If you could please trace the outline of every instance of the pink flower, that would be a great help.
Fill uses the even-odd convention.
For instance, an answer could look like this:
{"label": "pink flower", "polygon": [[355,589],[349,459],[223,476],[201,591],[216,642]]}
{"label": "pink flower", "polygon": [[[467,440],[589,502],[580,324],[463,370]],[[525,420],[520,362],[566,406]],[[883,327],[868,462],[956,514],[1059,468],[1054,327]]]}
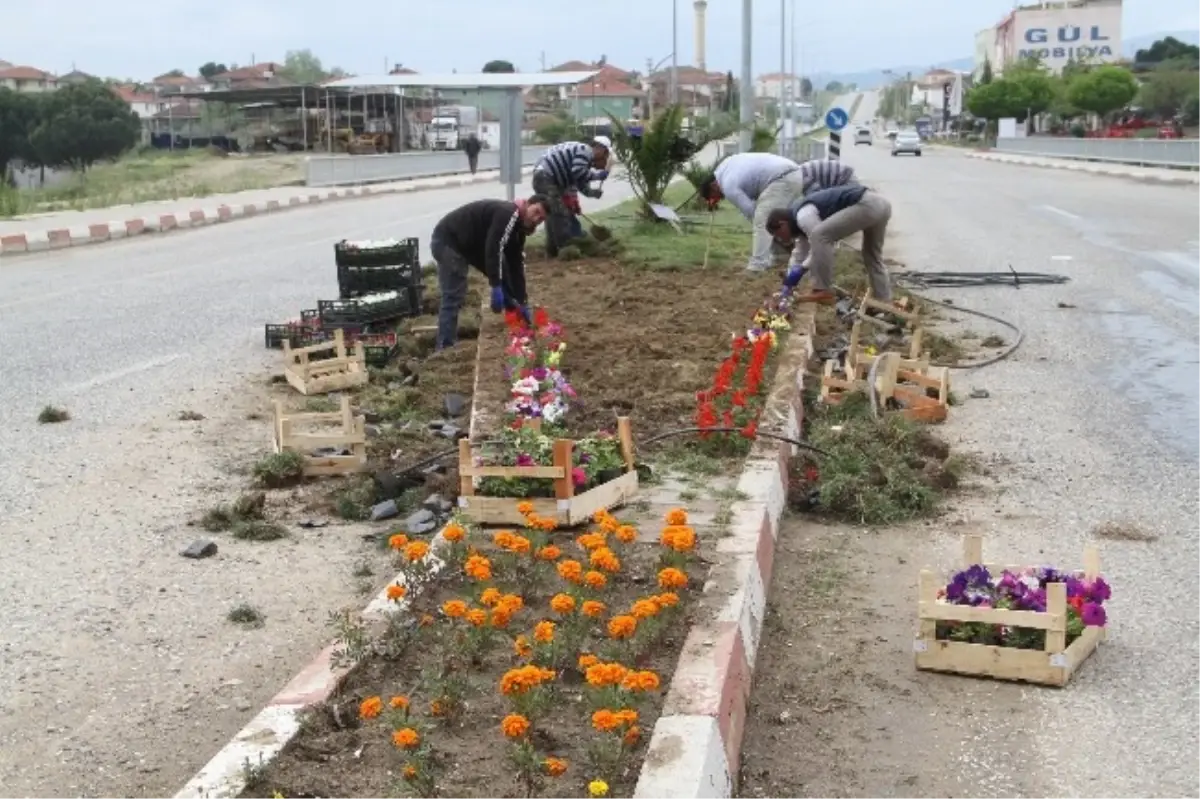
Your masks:
{"label": "pink flower", "polygon": [[516,463],[517,466],[530,466],[534,465],[534,459],[528,454],[522,453],[518,455]]}
{"label": "pink flower", "polygon": [[587,478],[584,469],[581,467],[574,467],[572,470],[572,477],[573,481],[576,486],[582,486],[586,484]]}

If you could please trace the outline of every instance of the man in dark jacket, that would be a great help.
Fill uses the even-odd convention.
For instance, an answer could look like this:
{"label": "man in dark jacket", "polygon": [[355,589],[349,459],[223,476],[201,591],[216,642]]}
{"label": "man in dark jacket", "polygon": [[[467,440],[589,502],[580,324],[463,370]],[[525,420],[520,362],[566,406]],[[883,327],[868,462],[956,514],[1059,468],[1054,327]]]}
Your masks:
{"label": "man in dark jacket", "polygon": [[784,285],[793,289],[807,272],[812,272],[812,293],[797,296],[798,301],[834,303],[833,274],[836,243],[858,232],[862,232],[862,256],[867,270],[873,298],[891,303],[892,289],[887,270],[882,260],[882,250],[892,209],[890,203],[878,193],[861,185],[851,184],[816,191],[784,208],[773,209],[768,216],[766,229],[781,246],[793,248]]}
{"label": "man in dark jacket", "polygon": [[469,168],[472,175],[476,174],[478,165],[479,154],[482,149],[482,144],[476,134],[471,133],[467,138],[463,144],[463,148],[468,158]]}
{"label": "man in dark jacket", "polygon": [[436,344],[437,349],[450,348],[456,341],[459,312],[465,299],[470,267],[474,267],[486,275],[490,286],[490,308],[496,314],[508,309],[519,311],[528,320],[529,316],[524,264],[524,240],[547,217],[549,202],[543,195],[534,194],[527,199],[514,202],[488,199],[468,203],[450,212],[435,226],[431,238],[431,251],[436,263],[441,298]]}
{"label": "man in dark jacket", "polygon": [[604,136],[595,136],[590,144],[572,141],[559,143],[547,149],[535,166],[532,177],[532,187],[534,191],[547,197],[550,203],[546,229],[547,253],[548,257],[556,257],[560,248],[571,238],[571,213],[564,203],[564,194],[574,191],[593,199],[602,197],[602,189],[590,187],[592,181],[604,181],[609,174],[607,169],[612,140]]}

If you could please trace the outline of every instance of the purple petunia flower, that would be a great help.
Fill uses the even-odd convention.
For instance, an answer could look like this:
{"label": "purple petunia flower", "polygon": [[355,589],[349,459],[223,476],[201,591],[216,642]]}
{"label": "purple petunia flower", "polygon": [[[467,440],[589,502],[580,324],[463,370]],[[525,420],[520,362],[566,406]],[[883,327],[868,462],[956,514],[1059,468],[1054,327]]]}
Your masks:
{"label": "purple petunia flower", "polygon": [[1102,577],[1097,577],[1092,581],[1088,591],[1088,598],[1093,602],[1099,604],[1111,598],[1111,588]]}
{"label": "purple petunia flower", "polygon": [[1082,609],[1081,616],[1083,623],[1087,626],[1103,626],[1106,624],[1107,616],[1106,612],[1101,605],[1094,603],[1085,603]]}

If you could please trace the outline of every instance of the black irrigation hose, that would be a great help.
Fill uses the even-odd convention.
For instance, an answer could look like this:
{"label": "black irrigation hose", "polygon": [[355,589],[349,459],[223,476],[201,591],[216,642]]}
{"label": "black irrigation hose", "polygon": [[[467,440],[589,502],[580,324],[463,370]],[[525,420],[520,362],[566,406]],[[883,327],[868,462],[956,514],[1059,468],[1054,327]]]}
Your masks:
{"label": "black irrigation hose", "polygon": [[1019,289],[1024,285],[1060,285],[1070,281],[1069,276],[1043,273],[1016,272],[1010,268],[1009,272],[905,272],[897,273],[893,276],[897,285],[921,289],[938,288],[969,288],[991,286],[1008,286]]}
{"label": "black irrigation hose", "polygon": [[1009,357],[1022,343],[1025,337],[1025,332],[1015,324],[990,314],[953,304],[938,301],[917,293],[909,291],[911,295],[923,301],[954,311],[965,313],[989,320],[1008,328],[1015,332],[1016,340],[1011,346],[1001,353],[984,361],[965,364],[933,363],[935,365],[960,370],[977,370],[999,362]]}

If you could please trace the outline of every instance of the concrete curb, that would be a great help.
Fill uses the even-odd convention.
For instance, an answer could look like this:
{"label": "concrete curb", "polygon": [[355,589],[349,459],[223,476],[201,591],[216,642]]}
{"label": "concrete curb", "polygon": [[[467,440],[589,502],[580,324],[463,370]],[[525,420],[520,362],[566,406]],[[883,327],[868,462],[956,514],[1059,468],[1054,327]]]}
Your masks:
{"label": "concrete curb", "polygon": [[[1059,169],[1120,178],[1151,184],[1164,185],[1200,185],[1200,173],[1192,171],[1179,170],[1177,176],[1173,174],[1158,174],[1117,171],[1111,167],[1101,163],[1081,161],[1065,160],[1053,163],[1045,163],[1049,159],[1034,160],[1030,158],[987,152],[967,152],[967,157],[994,162],[1043,168]],[[1125,169],[1139,169],[1134,165],[1128,165]]]}
{"label": "concrete curb", "polygon": [[[730,797],[735,794],[746,715],[769,589],[779,522],[786,500],[789,464],[797,449],[791,444],[759,439],[750,452],[736,488],[747,498],[733,504],[730,534],[717,544],[717,557],[705,586],[704,615],[690,630],[668,690],[665,705],[654,729],[634,794],[638,797]],[[809,307],[797,311],[759,427],[799,439],[802,425],[805,365],[812,355],[816,311]]]}
{"label": "concrete curb", "polygon": [[[17,234],[0,235],[0,258],[117,241],[140,235],[198,228],[337,200],[423,191],[497,181],[498,171],[492,171],[450,180],[439,184],[415,184],[411,182],[422,178],[415,178],[405,181],[343,189],[313,188],[298,188],[298,193],[283,200],[269,200],[238,205],[225,204],[166,214],[63,228],[36,231]],[[531,167],[522,171],[528,173]]]}

